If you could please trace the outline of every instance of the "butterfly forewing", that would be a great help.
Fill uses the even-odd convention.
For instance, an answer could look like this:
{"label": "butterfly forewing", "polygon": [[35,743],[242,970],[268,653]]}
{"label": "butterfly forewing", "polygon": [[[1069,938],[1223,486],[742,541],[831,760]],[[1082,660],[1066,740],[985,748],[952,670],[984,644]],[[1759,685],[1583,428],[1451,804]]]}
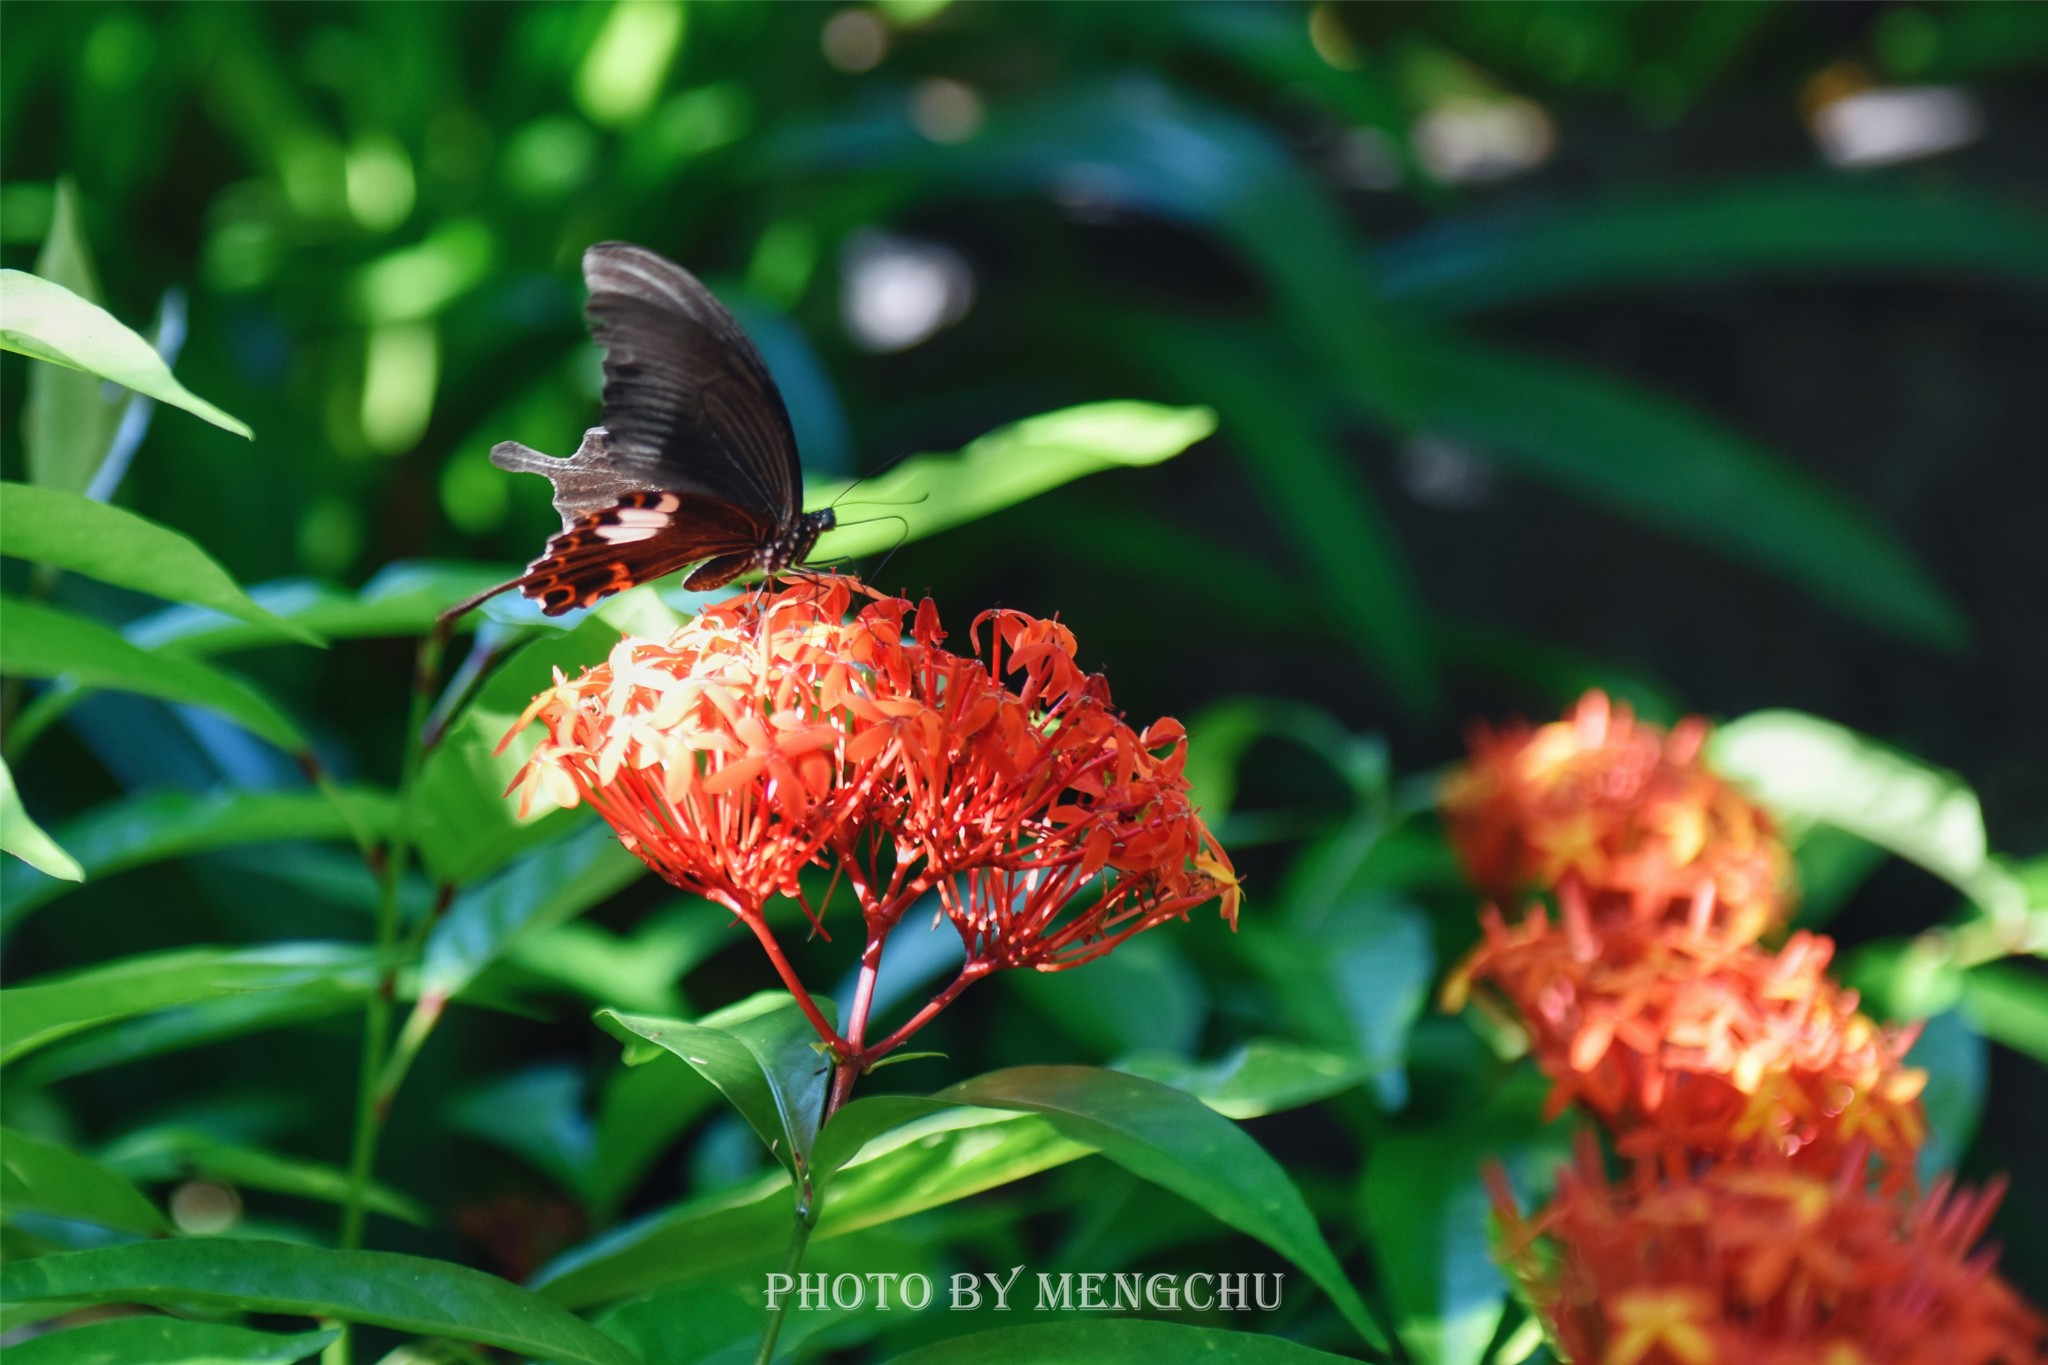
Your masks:
{"label": "butterfly forewing", "polygon": [[587,310],[597,342],[605,349],[604,419],[609,456],[617,467],[647,480],[648,486],[700,492],[745,506],[784,527],[798,516],[801,473],[793,432],[779,391],[759,355],[736,321],[694,276],[654,253],[628,244],[604,243],[585,252],[584,271],[590,294]]}

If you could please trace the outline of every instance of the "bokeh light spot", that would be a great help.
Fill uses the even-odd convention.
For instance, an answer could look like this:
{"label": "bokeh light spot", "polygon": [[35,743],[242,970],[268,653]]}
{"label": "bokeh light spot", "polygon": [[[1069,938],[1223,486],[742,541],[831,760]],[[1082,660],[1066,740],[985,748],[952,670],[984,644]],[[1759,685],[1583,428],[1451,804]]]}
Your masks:
{"label": "bokeh light spot", "polygon": [[841,71],[856,74],[874,70],[886,56],[888,48],[888,31],[881,19],[869,9],[849,8],[840,11],[827,20],[821,31],[821,46],[827,61]]}

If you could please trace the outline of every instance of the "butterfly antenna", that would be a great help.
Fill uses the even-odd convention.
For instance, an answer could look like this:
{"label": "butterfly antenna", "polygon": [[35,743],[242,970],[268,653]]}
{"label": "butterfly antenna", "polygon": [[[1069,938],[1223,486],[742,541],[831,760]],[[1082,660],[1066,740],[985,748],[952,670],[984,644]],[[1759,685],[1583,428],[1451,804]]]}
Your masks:
{"label": "butterfly antenna", "polygon": [[894,555],[907,542],[910,532],[909,522],[901,517],[876,518],[876,520],[897,520],[902,527],[902,534],[876,567],[871,576],[878,579]]}
{"label": "butterfly antenna", "polygon": [[829,505],[835,509],[843,499],[863,482],[883,476],[912,456],[916,452],[904,451],[886,461],[876,470],[855,477]]}

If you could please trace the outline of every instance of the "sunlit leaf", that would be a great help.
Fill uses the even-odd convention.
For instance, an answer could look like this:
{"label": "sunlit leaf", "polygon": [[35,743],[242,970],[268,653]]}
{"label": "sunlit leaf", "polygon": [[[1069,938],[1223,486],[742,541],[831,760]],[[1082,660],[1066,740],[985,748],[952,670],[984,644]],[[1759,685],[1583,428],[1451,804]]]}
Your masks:
{"label": "sunlit leaf", "polygon": [[199,1322],[162,1315],[139,1315],[94,1322],[18,1341],[8,1349],[9,1365],[134,1365],[145,1360],[153,1365],[290,1365],[316,1355],[341,1335],[338,1329],[289,1335],[258,1331],[225,1323]]}
{"label": "sunlit leaf", "polygon": [[0,1268],[0,1297],[10,1300],[57,1298],[110,1303],[187,1304],[262,1313],[297,1314],[384,1326],[408,1332],[476,1342],[543,1359],[585,1365],[638,1365],[628,1350],[547,1300],[490,1275],[444,1261],[380,1252],[327,1250],[281,1243],[210,1238],[179,1241],[158,1241],[13,1261]]}
{"label": "sunlit leaf", "polygon": [[59,1146],[10,1129],[0,1129],[0,1204],[12,1211],[27,1211],[86,1221],[108,1228],[149,1237],[169,1230],[161,1213],[127,1178],[104,1165]]}
{"label": "sunlit leaf", "polygon": [[[9,767],[0,759],[0,847],[42,875],[36,880],[45,881],[55,890],[58,881],[81,882],[86,874],[77,859],[54,841],[27,813]],[[7,894],[0,911],[10,923],[16,913],[13,894]],[[11,880],[17,869],[11,864],[0,867],[0,878]]]}
{"label": "sunlit leaf", "polygon": [[1994,963],[1976,968],[1963,977],[1962,1008],[1968,1020],[1985,1036],[2048,1065],[2048,980],[2039,972],[2016,965]]}
{"label": "sunlit leaf", "polygon": [[148,342],[96,305],[61,286],[21,271],[0,270],[0,307],[6,318],[0,326],[0,347],[94,374],[189,412],[247,439],[252,433],[246,425],[183,388]]}
{"label": "sunlit leaf", "polygon": [[1120,1059],[1115,1068],[1185,1091],[1230,1119],[1243,1120],[1312,1103],[1352,1089],[1367,1077],[1373,1068],[1357,1057],[1277,1039],[1253,1039],[1214,1062],[1199,1063],[1159,1054],[1141,1054]]}
{"label": "sunlit leaf", "polygon": [[284,990],[314,982],[363,963],[370,955],[368,949],[352,944],[307,942],[263,945],[251,948],[185,948],[127,958],[29,982],[0,992],[0,1061],[8,1061],[82,1029],[152,1011],[226,995]]}
{"label": "sunlit leaf", "polygon": [[130,511],[63,490],[0,481],[0,553],[69,571],[124,588],[217,611],[308,644],[322,644],[321,637],[301,624],[274,615],[250,599],[224,568],[192,539]]}
{"label": "sunlit leaf", "polygon": [[[37,485],[84,494],[107,456],[122,410],[103,396],[104,384],[96,374],[59,364],[30,366],[22,415],[22,434],[28,478]],[[102,292],[81,225],[79,196],[74,179],[65,175],[55,185],[50,229],[34,265],[36,277],[71,293],[91,307],[100,304]],[[0,345],[11,345],[1,336]]]}
{"label": "sunlit leaf", "polygon": [[1994,913],[2025,909],[2026,890],[1989,856],[1981,808],[1974,792],[1958,776],[1935,768],[1834,722],[1787,709],[1755,712],[1719,727],[1710,741],[1708,756],[1717,769],[1747,786],[1776,814],[1795,823],[1823,823],[1848,831],[1942,877]]}
{"label": "sunlit leaf", "polygon": [[963,1104],[1021,1110],[1038,1114],[1064,1135],[1089,1145],[1139,1176],[1181,1194],[1225,1223],[1264,1241],[1303,1269],[1369,1344],[1384,1350],[1386,1338],[1343,1273],[1294,1184],[1261,1146],[1230,1121],[1181,1091],[1136,1077],[1079,1067],[1021,1067],[982,1076],[947,1089],[941,1097]]}
{"label": "sunlit leaf", "polygon": [[39,603],[7,598],[0,601],[5,627],[0,633],[0,672],[21,678],[68,679],[83,686],[124,691],[213,710],[293,754],[307,749],[307,740],[283,711],[245,682],[193,659],[150,653],[97,622]]}
{"label": "sunlit leaf", "polygon": [[[1141,402],[1102,402],[1051,412],[990,432],[952,455],[918,455],[859,485],[859,499],[889,513],[881,519],[847,513],[848,524],[821,537],[813,559],[853,557],[877,552],[972,521],[1086,475],[1108,469],[1154,465],[1172,457],[1215,431],[1215,415],[1206,408],[1169,408]],[[806,500],[821,506],[846,493],[848,484],[812,485]]]}

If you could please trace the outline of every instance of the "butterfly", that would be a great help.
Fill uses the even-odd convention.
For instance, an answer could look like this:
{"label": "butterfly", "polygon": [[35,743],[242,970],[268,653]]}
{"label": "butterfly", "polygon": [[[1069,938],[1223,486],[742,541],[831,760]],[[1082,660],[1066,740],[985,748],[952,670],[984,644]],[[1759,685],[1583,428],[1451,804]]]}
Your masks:
{"label": "butterfly", "polygon": [[548,477],[563,527],[521,575],[443,613],[451,620],[498,593],[516,588],[552,617],[695,564],[684,587],[711,591],[754,569],[770,575],[801,563],[836,521],[833,510],[801,511],[802,473],[792,426],[778,389],[759,354],[730,312],[691,273],[645,247],[609,241],[588,247],[581,264],[589,295],[585,313],[603,356],[602,425],[587,430],[575,454],[563,460],[510,441],[496,444],[489,457],[500,469]]}

